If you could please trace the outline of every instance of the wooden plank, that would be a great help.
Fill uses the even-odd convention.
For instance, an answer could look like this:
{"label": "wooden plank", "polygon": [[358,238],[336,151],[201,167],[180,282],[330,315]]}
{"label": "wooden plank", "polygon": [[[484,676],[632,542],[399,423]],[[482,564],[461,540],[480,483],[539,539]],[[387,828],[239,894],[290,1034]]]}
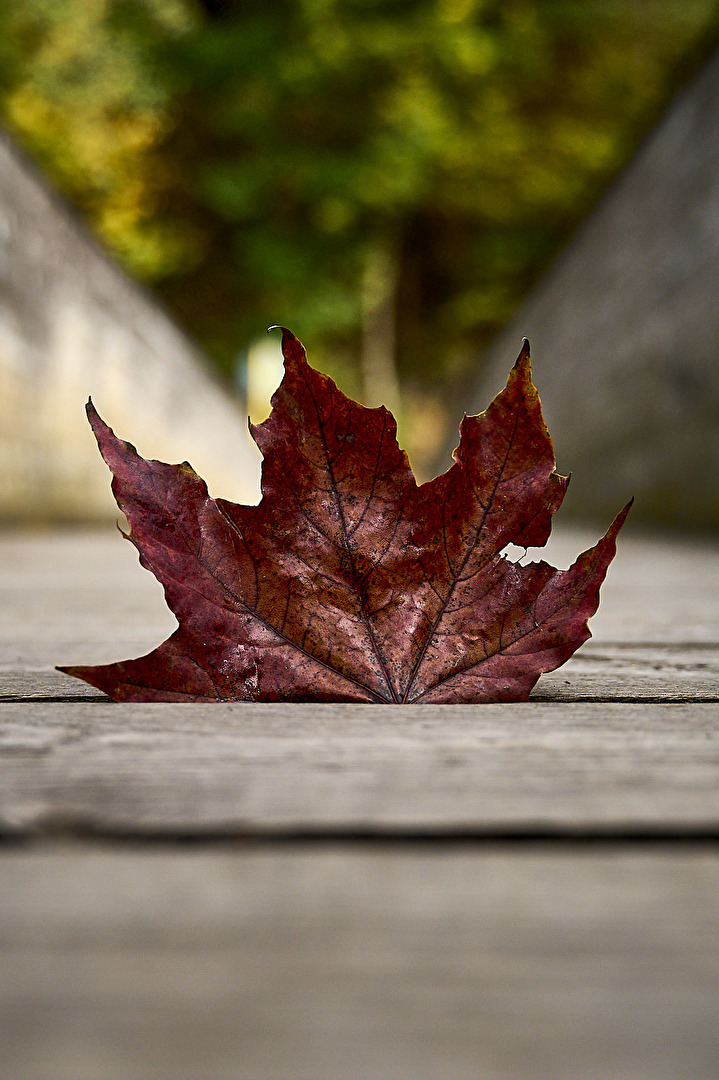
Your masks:
{"label": "wooden plank", "polygon": [[[646,534],[633,530],[631,518],[619,538],[617,555],[609,570],[601,592],[600,609],[589,624],[597,642],[670,643],[715,643],[719,641],[719,545],[716,540]],[[560,524],[545,549],[531,549],[530,558],[545,558],[559,567],[569,566],[580,551],[596,542],[597,532],[566,528]]]}
{"label": "wooden plank", "polygon": [[[42,535],[5,534],[0,541],[0,643],[4,658],[0,694],[5,699],[34,699],[23,705],[1,705],[3,818],[7,830],[57,828],[66,823],[104,830],[381,829],[716,828],[717,818],[716,698],[719,685],[719,550],[715,545],[626,538],[605,589],[602,609],[594,624],[598,634],[569,664],[539,681],[534,705],[461,710],[283,707],[108,706],[91,689],[52,670],[55,661],[100,661],[139,653],[161,640],[174,626],[155,581],[138,567],[135,550],[114,534],[71,532]],[[594,537],[573,533],[554,537],[550,557],[563,566]],[[648,702],[673,701],[707,703],[674,710]],[[601,705],[610,698],[627,705]]]}
{"label": "wooden plank", "polygon": [[78,680],[67,676],[60,672],[49,670],[43,665],[0,664],[0,703],[23,701],[27,702],[40,701],[49,701],[64,702],[75,700],[91,700],[108,702],[108,697],[100,691]]}
{"label": "wooden plank", "polygon": [[611,642],[590,640],[562,667],[541,677],[532,695],[534,701],[581,701],[594,700],[639,702],[662,701],[719,701],[719,643],[691,643]]}
{"label": "wooden plank", "polygon": [[54,530],[45,534],[21,532],[0,535],[0,654],[5,664],[18,668],[30,665],[52,671],[56,664],[101,662],[123,655],[137,655],[152,648],[177,626],[165,605],[161,587],[150,574],[140,567],[134,547],[111,528],[102,531]]}
{"label": "wooden plank", "polygon": [[[581,701],[594,700],[617,701],[719,701],[719,644],[620,643],[589,641],[567,664],[541,678],[532,695],[534,701]],[[84,683],[40,664],[0,664],[0,702],[27,700],[63,701],[90,699],[107,702],[105,695]]]}
{"label": "wooden plank", "polygon": [[[105,662],[147,652],[172,631],[176,623],[164,605],[161,588],[150,574],[138,566],[136,550],[113,531],[93,532],[68,530],[44,534],[10,533],[0,534],[0,654],[7,665],[36,665],[50,671],[56,664]],[[640,643],[715,644],[719,642],[719,547],[716,543],[645,538],[630,534],[620,537],[620,548],[602,591],[602,604],[591,624],[597,643]],[[551,540],[545,556],[560,566],[567,566],[580,550],[597,540],[596,531],[560,530]],[[534,550],[529,557],[545,554]]]}
{"label": "wooden plank", "polygon": [[[138,655],[157,645],[176,625],[164,604],[161,587],[138,564],[135,549],[109,530],[102,532],[63,531],[46,534],[5,534],[0,540],[0,699],[99,697],[96,692],[53,671],[56,663],[96,663]],[[595,635],[566,666],[542,678],[534,694],[540,699],[581,700],[602,698],[618,700],[715,700],[719,695],[719,548],[715,545],[628,537],[624,539],[603,591],[602,607],[592,623]],[[596,537],[576,530],[557,534],[550,543],[548,556],[563,566]]]}
{"label": "wooden plank", "polygon": [[449,706],[114,705],[87,701],[64,704],[36,702],[0,705],[0,821],[6,833],[67,830],[200,835],[297,831],[407,831],[533,832],[719,831],[719,704],[636,705],[604,703],[527,703],[523,705]]}
{"label": "wooden plank", "polygon": [[480,852],[460,846],[447,849],[163,851],[69,849],[5,852],[0,858],[0,1031],[4,1075],[17,1080],[198,1080],[360,1080],[389,1077],[393,1080],[678,1080],[715,1080],[719,1045],[719,863],[717,854],[680,851]]}

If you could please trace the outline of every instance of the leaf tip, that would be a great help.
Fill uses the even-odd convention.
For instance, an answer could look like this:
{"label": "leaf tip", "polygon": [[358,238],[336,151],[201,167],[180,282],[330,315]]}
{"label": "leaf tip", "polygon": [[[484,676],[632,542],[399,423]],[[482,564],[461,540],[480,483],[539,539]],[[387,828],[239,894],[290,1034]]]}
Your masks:
{"label": "leaf tip", "polygon": [[74,665],[55,665],[55,670],[75,678],[82,678],[82,674],[78,674],[84,669],[82,667]]}
{"label": "leaf tip", "polygon": [[282,333],[282,350],[285,361],[307,362],[306,350],[302,344],[290,330],[283,326],[279,325],[273,325],[268,328],[268,333],[278,330]]}
{"label": "leaf tip", "polygon": [[633,495],[623,508],[616,516],[610,527],[608,534],[611,534],[615,538],[625,522],[634,502],[634,497]]}
{"label": "leaf tip", "polygon": [[531,371],[530,346],[529,338],[523,337],[520,351],[514,366],[515,369],[526,367]]}
{"label": "leaf tip", "polygon": [[86,416],[95,436],[99,443],[102,436],[111,431],[97,411],[90,396],[85,406]]}
{"label": "leaf tip", "polygon": [[617,537],[625,522],[634,501],[633,496],[624,507],[617,514],[611,523],[604,536],[600,541],[596,549],[604,548],[609,550],[610,554],[607,563],[612,559],[616,550],[616,545]]}

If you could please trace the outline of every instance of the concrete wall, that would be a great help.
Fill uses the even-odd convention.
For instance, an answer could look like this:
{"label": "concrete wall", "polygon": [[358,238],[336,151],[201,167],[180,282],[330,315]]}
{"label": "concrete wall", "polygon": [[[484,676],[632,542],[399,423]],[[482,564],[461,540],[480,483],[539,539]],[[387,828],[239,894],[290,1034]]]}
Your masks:
{"label": "concrete wall", "polygon": [[587,517],[607,519],[633,493],[637,499],[632,519],[694,527],[719,527],[719,53],[699,76],[680,94],[661,123],[483,359],[479,380],[469,391],[468,412],[481,410],[503,383],[525,335],[531,341],[535,378],[556,448],[560,470],[574,472],[565,509]]}
{"label": "concrete wall", "polygon": [[109,474],[99,455],[84,414],[84,403],[90,394],[102,416],[123,437],[136,444],[142,455],[175,462],[187,459],[205,477],[213,493],[244,502],[258,500],[259,454],[248,436],[245,412],[212,378],[201,355],[146,292],[134,284],[86,234],[76,219],[4,134],[0,133],[0,520],[87,519],[118,516],[109,489]]}

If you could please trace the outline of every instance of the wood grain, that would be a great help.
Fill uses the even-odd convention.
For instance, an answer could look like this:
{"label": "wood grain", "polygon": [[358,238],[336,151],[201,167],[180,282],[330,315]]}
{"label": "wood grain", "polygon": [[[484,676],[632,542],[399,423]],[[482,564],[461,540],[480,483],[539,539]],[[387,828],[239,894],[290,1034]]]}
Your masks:
{"label": "wood grain", "polygon": [[605,703],[549,703],[485,706],[443,706],[119,705],[89,702],[2,705],[0,821],[8,834],[73,828],[146,834],[176,831],[188,835],[305,830],[467,830],[481,832],[496,830],[719,830],[719,704],[632,705]]}

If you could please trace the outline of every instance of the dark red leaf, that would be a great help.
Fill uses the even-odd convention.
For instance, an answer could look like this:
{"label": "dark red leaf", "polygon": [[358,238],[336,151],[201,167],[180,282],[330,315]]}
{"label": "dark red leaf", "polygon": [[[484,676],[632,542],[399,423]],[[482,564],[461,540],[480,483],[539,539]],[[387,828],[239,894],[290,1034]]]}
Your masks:
{"label": "dark red leaf", "polygon": [[344,396],[330,379],[309,367],[303,346],[283,329],[285,374],[268,421],[250,429],[263,455],[262,502],[253,507],[211,499],[202,480],[187,463],[177,466],[145,460],[106,426],[89,401],[87,411],[102,454],[114,475],[113,492],[128,521],[141,563],[159,579],[180,627],[168,641],[144,658],[101,666],[61,668],[120,700],[163,701],[242,700],[454,703],[526,700],[539,675],[562,664],[590,634],[586,621],[598,607],[599,593],[628,505],[602,540],[563,572],[543,562],[518,565],[501,554],[510,542],[526,547],[545,544],[568,481],[556,473],[552,443],[543,421],[526,341],[505,388],[482,415],[463,418],[454,466],[445,474],[418,488],[405,453],[397,446],[395,420],[385,408],[367,409]]}

